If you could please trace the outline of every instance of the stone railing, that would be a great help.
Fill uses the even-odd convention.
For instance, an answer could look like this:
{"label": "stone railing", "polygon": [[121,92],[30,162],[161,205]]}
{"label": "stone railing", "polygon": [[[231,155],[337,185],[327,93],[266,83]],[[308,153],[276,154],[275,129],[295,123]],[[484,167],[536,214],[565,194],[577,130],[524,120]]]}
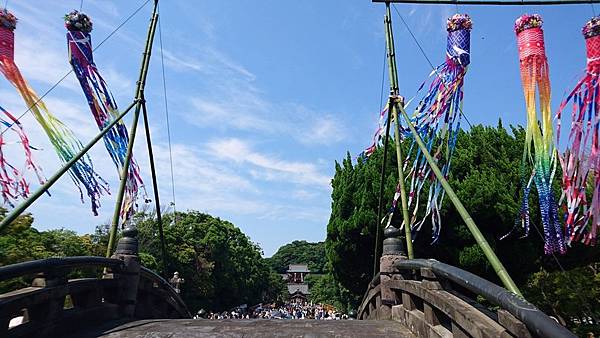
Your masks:
{"label": "stone railing", "polygon": [[[358,319],[396,320],[420,337],[542,337],[546,338],[575,337],[572,333],[528,302],[503,288],[464,270],[433,260],[416,259],[408,260],[402,253],[401,243],[396,237],[399,232],[395,229],[386,229],[386,237],[380,267],[380,273],[373,278],[363,299],[358,314]],[[480,304],[484,301],[487,305]]]}
{"label": "stone railing", "polygon": [[[52,258],[0,267],[0,281],[21,277],[34,277],[31,286],[0,295],[0,337],[58,337],[82,328],[87,328],[114,320],[124,321],[136,319],[161,318],[191,318],[190,314],[177,292],[161,277],[149,270],[140,266],[137,250],[137,231],[133,229],[126,229],[113,258],[89,257]],[[75,269],[96,269],[99,278],[88,278],[68,279],[68,274]]]}

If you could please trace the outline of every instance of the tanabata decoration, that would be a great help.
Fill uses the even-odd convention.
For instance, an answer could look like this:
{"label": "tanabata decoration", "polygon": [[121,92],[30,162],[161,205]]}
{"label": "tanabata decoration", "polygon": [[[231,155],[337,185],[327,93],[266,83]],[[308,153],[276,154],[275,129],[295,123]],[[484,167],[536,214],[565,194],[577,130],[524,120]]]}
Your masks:
{"label": "tanabata decoration", "polygon": [[[600,17],[594,17],[586,23],[582,30],[585,40],[587,52],[587,66],[585,74],[561,105],[557,113],[558,126],[556,139],[557,145],[560,140],[560,123],[563,110],[571,103],[571,127],[568,144],[565,152],[559,158],[563,173],[562,182],[562,195],[561,199],[566,205],[565,239],[568,245],[573,241],[579,241],[589,245],[595,245],[600,219],[600,158],[599,154],[600,108]],[[591,203],[588,199],[586,193],[591,195]]]}
{"label": "tanabata decoration", "polygon": [[[426,145],[428,150],[437,162],[441,164],[441,171],[446,178],[449,174],[451,161],[460,127],[463,101],[463,90],[464,80],[470,61],[470,32],[472,28],[472,19],[466,14],[455,14],[447,20],[447,35],[446,61],[435,69],[431,75],[432,79],[427,92],[418,105],[411,119],[413,124]],[[445,193],[439,180],[434,176],[426,159],[415,143],[414,137],[406,160],[414,156],[411,167],[406,177],[410,180],[408,199],[408,205],[412,210],[412,229],[415,233],[420,230],[425,220],[430,216],[432,224],[432,242],[436,242],[439,238],[441,227],[441,220],[440,209]],[[430,181],[427,203],[423,219],[417,220],[419,208],[420,195],[426,181]],[[392,206],[392,213],[400,195],[396,193]],[[413,138],[406,127],[402,133],[409,138]],[[408,167],[409,161],[405,161],[404,166]]]}
{"label": "tanabata decoration", "polygon": [[385,132],[387,124],[387,113],[389,108],[386,104],[386,107],[380,112],[379,116],[378,127],[376,131],[373,136],[373,141],[372,145],[365,149],[358,157],[361,158],[368,159],[376,150],[383,142],[385,136]]}
{"label": "tanabata decoration", "polygon": [[[64,16],[67,32],[67,38],[70,63],[85,95],[92,114],[100,131],[119,117],[119,111],[115,100],[106,82],[101,75],[94,62],[92,45],[91,40],[92,22],[86,14],[74,10]],[[124,121],[119,121],[104,137],[105,146],[120,174],[125,163],[129,137]],[[126,184],[125,196],[121,210],[122,220],[128,220],[135,210],[138,192],[143,185],[138,164],[132,157],[130,164]]]}
{"label": "tanabata decoration", "polygon": [[[43,101],[27,83],[14,61],[14,31],[18,19],[6,9],[0,9],[0,71],[5,77],[19,92],[28,108],[41,126],[55,149],[62,163],[66,163],[76,156],[83,148],[82,144],[75,136],[72,131],[53,115],[49,111]],[[91,207],[94,214],[98,214],[97,210],[100,205],[99,198],[104,192],[108,192],[108,184],[95,172],[91,159],[88,155],[85,155],[69,169],[70,176],[79,190],[82,202],[84,201],[83,188],[91,201]]]}
{"label": "tanabata decoration", "polygon": [[[0,134],[0,193],[5,204],[14,207],[14,202],[20,198],[27,198],[30,192],[30,186],[24,175],[27,168],[34,172],[40,184],[43,184],[45,180],[42,175],[41,168],[33,161],[32,149],[37,150],[30,145],[29,139],[20,121],[12,114],[4,108],[0,106],[0,123],[6,128]],[[6,132],[9,130],[16,134],[23,149],[25,159],[24,170],[20,170],[14,165],[10,163],[5,154],[5,146],[7,145]]]}
{"label": "tanabata decoration", "polygon": [[[515,225],[515,229],[520,223],[524,229],[525,235],[529,235],[530,223],[529,196],[532,182],[534,182],[537,190],[545,243],[544,248],[546,255],[557,252],[566,253],[566,248],[558,215],[558,209],[556,200],[552,191],[552,182],[556,167],[556,158],[557,152],[553,142],[553,123],[550,105],[551,91],[549,76],[549,69],[545,49],[541,16],[524,14],[515,21],[515,31],[517,36],[520,66],[520,71],[524,94],[527,114],[527,125],[521,169],[521,179],[524,193],[520,213]],[[541,121],[538,120],[536,93],[539,98],[539,106]]]}

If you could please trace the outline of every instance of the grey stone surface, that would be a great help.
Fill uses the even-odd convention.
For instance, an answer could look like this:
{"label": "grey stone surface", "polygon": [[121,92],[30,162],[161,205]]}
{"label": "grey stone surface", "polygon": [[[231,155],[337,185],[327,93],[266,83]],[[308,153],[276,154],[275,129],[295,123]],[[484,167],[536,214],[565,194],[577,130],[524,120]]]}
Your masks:
{"label": "grey stone surface", "polygon": [[354,320],[332,321],[302,320],[204,320],[181,319],[177,320],[142,320],[122,324],[116,323],[108,324],[93,331],[73,334],[67,338],[85,338],[94,337],[117,338],[130,338],[205,337],[309,337],[400,337],[414,338],[412,334],[398,323],[393,321],[362,321]]}

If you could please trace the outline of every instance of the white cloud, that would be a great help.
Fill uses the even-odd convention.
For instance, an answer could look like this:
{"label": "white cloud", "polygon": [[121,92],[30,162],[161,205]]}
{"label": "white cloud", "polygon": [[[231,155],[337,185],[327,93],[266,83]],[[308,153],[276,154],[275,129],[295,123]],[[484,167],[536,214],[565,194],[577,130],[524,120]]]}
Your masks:
{"label": "white cloud", "polygon": [[[67,59],[67,55],[66,50],[61,52],[52,46],[56,46],[56,44],[46,44],[43,37],[33,38],[26,36],[16,36],[15,57],[15,62],[22,72],[24,77],[28,80],[34,80],[49,85],[53,85],[67,74],[71,69]],[[77,80],[74,74],[69,74],[60,84],[60,86],[74,91],[80,90]],[[40,90],[39,95],[43,94]]]}
{"label": "white cloud", "polygon": [[346,132],[342,124],[330,115],[318,117],[312,122],[312,126],[305,132],[311,137],[305,137],[301,139],[301,142],[308,144],[326,144],[329,142],[340,142],[346,140]]}
{"label": "white cloud", "polygon": [[311,163],[288,161],[282,160],[256,152],[244,142],[238,139],[230,138],[231,139],[213,141],[208,143],[208,148],[214,156],[239,163],[249,163],[263,170],[260,171],[255,170],[251,172],[255,177],[267,180],[291,181],[297,183],[325,187],[329,187],[330,177],[320,173],[315,165]]}
{"label": "white cloud", "polygon": [[[203,158],[199,152],[190,146],[182,144],[174,144],[172,148],[175,182],[176,187],[189,192],[214,194],[223,191],[254,191],[256,190],[250,182],[229,169],[225,166],[220,166],[210,162]],[[154,144],[155,161],[158,165],[158,171],[163,174],[164,179],[169,178],[170,172],[168,148],[161,144]]]}
{"label": "white cloud", "polygon": [[[298,221],[315,227],[326,223],[329,215],[328,195],[330,190],[327,167],[331,164],[318,159],[321,153],[306,153],[304,148],[313,151],[319,146],[345,140],[347,131],[341,113],[304,105],[265,91],[260,79],[263,73],[257,73],[238,55],[232,54],[222,46],[221,26],[212,23],[214,18],[206,15],[184,29],[167,21],[163,23],[164,53],[172,111],[174,176],[177,210],[200,210],[235,222],[250,234]],[[21,20],[17,32],[17,62],[34,88],[41,94],[70,69],[61,14],[80,5],[72,0],[58,6],[30,1],[14,1],[15,12]],[[30,209],[38,219],[35,226],[44,229],[64,226],[82,232],[92,232],[94,225],[111,220],[119,181],[115,168],[101,140],[91,151],[92,159],[99,174],[110,183],[112,195],[103,197],[99,217],[92,217],[88,200],[81,205],[78,192],[68,177],[63,177],[52,189],[52,197],[44,196]],[[129,101],[139,67],[139,58],[147,26],[148,7],[111,38],[96,54],[97,64],[123,109]],[[160,63],[157,39],[148,80],[147,97],[149,102],[154,152],[162,205],[169,205],[172,199],[168,144],[162,118],[153,113],[161,103]],[[71,74],[64,82],[44,99],[51,111],[71,128],[85,145],[98,131],[75,76]],[[89,0],[83,9],[94,15],[94,44],[99,43],[128,13],[139,5]],[[47,177],[52,175],[61,165],[46,135],[31,115],[27,114],[23,121],[33,145],[44,149],[33,153]],[[144,130],[140,120],[134,153],[149,194],[153,198]],[[24,111],[23,103],[12,87],[0,84],[0,104],[18,114]],[[295,152],[283,152],[295,142],[302,148]],[[246,143],[242,140],[257,140],[266,137],[269,143]],[[22,157],[17,145],[9,145],[10,151]],[[254,240],[267,242],[260,234]],[[125,122],[130,129],[131,113]],[[207,145],[197,145],[207,140],[214,140]],[[271,144],[286,142],[276,149]],[[34,189],[39,185],[30,180]]]}
{"label": "white cloud", "polygon": [[209,99],[195,97],[191,99],[192,106],[197,110],[185,116],[187,120],[202,128],[224,128],[231,127],[241,130],[248,130],[269,131],[274,129],[273,123],[252,113],[256,108],[257,102],[249,101],[245,101],[242,97],[237,101],[232,101],[228,103],[213,101]]}
{"label": "white cloud", "polygon": [[315,192],[309,191],[303,189],[299,189],[292,192],[292,196],[297,199],[300,200],[309,200],[314,198],[318,195]]}
{"label": "white cloud", "polygon": [[290,136],[302,144],[310,146],[319,145],[329,145],[345,141],[348,134],[348,129],[343,122],[336,115],[317,112],[297,104],[277,104],[265,100],[255,91],[240,91],[238,95],[224,93],[226,98],[222,100],[205,97],[193,97],[189,99],[193,110],[183,114],[184,118],[189,122],[201,128],[218,129],[223,131],[231,129],[255,132],[259,132],[263,135],[283,135]]}
{"label": "white cloud", "polygon": [[[316,111],[295,102],[280,102],[269,99],[267,94],[261,91],[256,84],[256,76],[242,65],[229,57],[213,46],[193,46],[199,48],[187,48],[185,52],[180,50],[176,52],[164,49],[165,63],[177,72],[187,70],[201,73],[202,91],[192,92],[183,98],[189,102],[189,107],[179,113],[185,120],[201,128],[218,129],[222,131],[235,130],[258,132],[271,135],[288,135],[305,145],[326,145],[346,140],[347,130],[342,119],[337,117],[339,113]],[[308,133],[311,137],[307,138]]]}

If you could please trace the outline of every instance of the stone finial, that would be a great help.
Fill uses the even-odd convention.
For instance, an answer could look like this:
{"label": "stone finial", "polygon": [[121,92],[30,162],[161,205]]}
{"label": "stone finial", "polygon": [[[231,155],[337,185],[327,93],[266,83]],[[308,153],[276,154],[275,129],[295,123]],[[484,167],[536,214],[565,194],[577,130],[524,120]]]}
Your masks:
{"label": "stone finial", "polygon": [[383,253],[383,255],[405,255],[404,251],[403,242],[401,238],[401,230],[393,226],[389,226],[384,229]]}
{"label": "stone finial", "polygon": [[129,318],[135,316],[140,273],[141,268],[140,261],[138,254],[138,238],[137,240],[138,230],[132,225],[128,225],[122,232],[123,236],[118,242],[116,250],[113,257],[123,261],[123,269],[116,276],[119,282],[119,307],[120,315]]}
{"label": "stone finial", "polygon": [[117,247],[115,253],[117,255],[138,255],[138,238],[137,240],[138,231],[136,227],[130,224],[122,231],[123,236],[118,242]]}

